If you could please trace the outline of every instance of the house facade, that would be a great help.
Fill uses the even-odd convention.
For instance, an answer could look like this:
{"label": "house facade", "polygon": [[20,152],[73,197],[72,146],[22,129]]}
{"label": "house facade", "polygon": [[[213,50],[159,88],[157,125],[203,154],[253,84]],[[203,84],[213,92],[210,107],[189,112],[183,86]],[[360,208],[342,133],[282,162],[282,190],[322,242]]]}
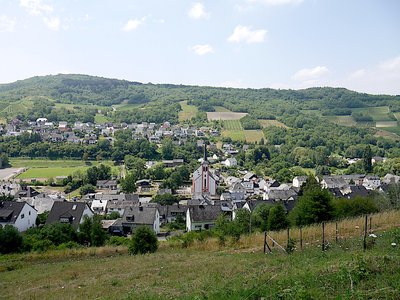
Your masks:
{"label": "house facade", "polygon": [[7,225],[11,225],[18,229],[18,231],[23,232],[30,228],[34,227],[36,221],[37,215],[37,211],[32,206],[25,202],[3,201],[0,204],[0,225],[4,226]]}

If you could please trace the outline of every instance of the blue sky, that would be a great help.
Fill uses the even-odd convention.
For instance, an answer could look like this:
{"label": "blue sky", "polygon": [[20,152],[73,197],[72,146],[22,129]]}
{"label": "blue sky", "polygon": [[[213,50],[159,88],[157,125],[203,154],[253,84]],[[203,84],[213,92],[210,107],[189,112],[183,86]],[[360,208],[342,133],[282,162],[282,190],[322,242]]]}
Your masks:
{"label": "blue sky", "polygon": [[163,0],[0,0],[0,82],[4,83],[39,75],[66,73],[79,73],[144,82],[259,88],[263,87],[299,89],[314,86],[338,86],[369,93],[400,94],[400,0],[217,0],[203,1]]}

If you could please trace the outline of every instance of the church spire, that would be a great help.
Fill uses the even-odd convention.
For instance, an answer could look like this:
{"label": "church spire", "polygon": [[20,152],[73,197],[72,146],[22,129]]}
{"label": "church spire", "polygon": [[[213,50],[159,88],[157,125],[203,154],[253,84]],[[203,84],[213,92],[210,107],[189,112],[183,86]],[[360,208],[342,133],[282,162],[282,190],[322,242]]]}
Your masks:
{"label": "church spire", "polygon": [[204,145],[204,154],[203,161],[206,162],[207,162],[207,147],[205,142]]}

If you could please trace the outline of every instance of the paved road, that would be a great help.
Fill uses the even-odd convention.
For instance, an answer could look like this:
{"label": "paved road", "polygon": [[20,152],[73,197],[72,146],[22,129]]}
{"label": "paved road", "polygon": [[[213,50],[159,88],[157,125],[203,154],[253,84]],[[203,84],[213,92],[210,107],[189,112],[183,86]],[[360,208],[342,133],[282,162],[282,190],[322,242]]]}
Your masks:
{"label": "paved road", "polygon": [[13,177],[14,176],[16,176],[24,171],[24,168],[7,168],[5,169],[0,169],[0,180],[7,180]]}

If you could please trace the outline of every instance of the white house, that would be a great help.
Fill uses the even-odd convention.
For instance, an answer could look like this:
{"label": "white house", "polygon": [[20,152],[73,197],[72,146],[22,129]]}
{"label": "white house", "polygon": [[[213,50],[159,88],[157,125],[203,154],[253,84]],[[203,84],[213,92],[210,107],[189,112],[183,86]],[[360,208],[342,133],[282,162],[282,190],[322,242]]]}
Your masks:
{"label": "white house", "polygon": [[377,176],[366,176],[363,181],[363,185],[366,189],[373,190],[374,190],[380,187],[381,183],[381,181],[379,177]]}
{"label": "white house", "polygon": [[108,200],[102,200],[94,199],[92,202],[91,207],[92,211],[97,214],[103,214],[103,216],[106,212],[107,204]]}
{"label": "white house", "polygon": [[219,215],[223,213],[223,211],[220,205],[213,206],[211,205],[202,205],[198,206],[193,206],[188,208],[186,212],[186,231],[194,231],[211,229],[214,225]]}
{"label": "white house", "polygon": [[233,167],[237,166],[237,162],[236,158],[232,157],[231,158],[227,158],[223,163],[225,166],[229,167]]}
{"label": "white house", "polygon": [[67,224],[71,224],[77,230],[79,226],[84,220],[84,216],[92,217],[94,214],[90,208],[87,203],[81,202],[76,202],[62,201],[64,202],[55,201],[53,205],[47,219],[46,224],[61,223]]}
{"label": "white house", "polygon": [[11,225],[17,228],[19,232],[23,232],[30,228],[35,226],[37,215],[37,211],[31,206],[25,202],[3,201],[0,204],[0,225],[4,226],[7,225]]}
{"label": "white house", "polygon": [[132,232],[138,227],[143,226],[147,226],[153,229],[153,230],[157,235],[160,231],[160,215],[159,211],[156,207],[146,206],[137,206],[135,207],[130,207],[126,208],[122,217],[122,221],[121,221],[124,232]]}

